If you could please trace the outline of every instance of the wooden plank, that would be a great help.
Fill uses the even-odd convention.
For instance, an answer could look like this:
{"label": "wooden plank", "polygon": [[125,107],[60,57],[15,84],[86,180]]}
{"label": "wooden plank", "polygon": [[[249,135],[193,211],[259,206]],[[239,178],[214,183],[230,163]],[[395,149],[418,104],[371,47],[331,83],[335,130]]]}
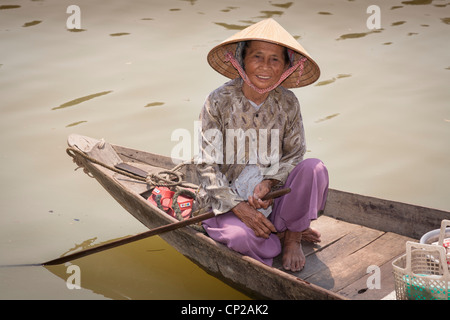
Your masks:
{"label": "wooden plank", "polygon": [[[365,276],[367,272],[367,268],[372,265],[377,266],[381,266],[396,256],[398,256],[405,251],[405,243],[408,238],[391,233],[385,233],[374,241],[349,255],[334,260],[332,264],[328,265],[329,270],[325,273],[321,272],[315,274],[307,280],[320,286],[326,286],[327,289],[337,292]],[[330,277],[335,281],[333,287],[329,287]]]}
{"label": "wooden plank", "polygon": [[[287,272],[311,283],[317,284],[326,289],[331,289],[335,287],[335,280],[330,272],[330,267],[338,261],[372,242],[379,237],[383,235],[383,232],[336,220],[322,215],[320,218],[312,223],[312,226],[320,231],[322,240],[319,244],[310,244],[302,241],[302,245],[306,258],[306,263],[304,269],[299,272]],[[274,266],[282,271],[281,255],[274,260]],[[315,280],[318,278],[313,276],[318,273],[320,274],[320,281]]]}
{"label": "wooden plank", "polygon": [[[368,272],[361,278],[339,291],[339,293],[351,300],[379,300],[384,298],[393,292],[395,288],[393,276],[393,272],[392,263],[397,257],[395,257],[390,260],[379,267],[379,271],[380,281],[379,287],[374,287],[375,281],[375,271]],[[367,283],[369,279],[369,284]]]}
{"label": "wooden plank", "polygon": [[[366,273],[364,276],[338,292],[350,299],[359,300],[368,300],[381,299],[391,294],[395,289],[394,283],[392,262],[405,252],[406,248],[405,244],[408,241],[414,241],[414,239],[395,234],[391,234],[392,238],[391,242],[396,244],[395,247],[397,249],[393,251],[394,256],[388,261],[379,266],[380,284],[379,288],[368,289],[367,280],[371,277],[369,285],[373,283],[374,272]],[[395,254],[400,251],[400,254]]]}
{"label": "wooden plank", "polygon": [[[299,276],[307,281],[315,284],[330,290],[334,289],[339,281],[334,275],[333,271],[333,267],[337,265],[342,259],[356,252],[382,235],[383,233],[377,230],[370,229],[355,225],[353,231],[347,234],[326,248],[315,253],[307,258],[307,263],[304,269],[300,272]],[[347,268],[353,268],[353,265],[348,265]]]}
{"label": "wooden plank", "polygon": [[[338,293],[350,299],[380,299],[387,295],[394,290],[391,261],[404,252],[405,242],[413,239],[399,235],[388,233],[341,221],[323,215],[317,220],[311,224],[322,233],[322,243],[314,245],[303,243],[303,249],[307,259],[305,267],[301,272],[291,273],[300,278],[329,290],[334,291],[341,287]],[[380,261],[381,281],[381,290],[367,290],[367,279],[370,275],[367,271],[367,267]],[[281,258],[277,257],[273,265],[282,271]],[[371,252],[371,248],[382,252],[380,257],[380,252]],[[389,241],[388,245],[383,243]],[[361,249],[363,253],[358,253]]]}
{"label": "wooden plank", "polygon": [[139,162],[150,165],[162,167],[166,169],[170,169],[176,166],[175,165],[171,158],[151,153],[128,148],[122,146],[114,145],[114,149],[124,162],[129,162],[133,164]]}
{"label": "wooden plank", "polygon": [[450,216],[450,212],[392,201],[359,195],[341,191],[330,189],[328,195],[325,214],[331,217],[341,220],[388,232],[391,232],[417,239],[430,230],[439,229],[442,221]]}

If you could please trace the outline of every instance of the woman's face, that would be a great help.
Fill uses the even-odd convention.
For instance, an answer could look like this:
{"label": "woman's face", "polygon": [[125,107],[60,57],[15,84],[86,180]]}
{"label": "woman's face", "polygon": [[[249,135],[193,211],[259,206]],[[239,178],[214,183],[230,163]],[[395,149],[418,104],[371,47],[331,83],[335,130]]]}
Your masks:
{"label": "woman's face", "polygon": [[244,58],[245,71],[248,77],[253,84],[260,89],[265,89],[277,83],[286,68],[284,53],[285,49],[281,46],[268,42],[253,40],[255,41],[250,41]]}

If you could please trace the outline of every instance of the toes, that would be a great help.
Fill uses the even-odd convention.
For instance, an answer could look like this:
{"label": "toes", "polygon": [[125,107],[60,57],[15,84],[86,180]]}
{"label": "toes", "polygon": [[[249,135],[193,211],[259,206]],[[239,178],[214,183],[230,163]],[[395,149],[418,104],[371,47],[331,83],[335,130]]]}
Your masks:
{"label": "toes", "polygon": [[284,256],[283,259],[283,268],[288,271],[298,272],[299,271],[303,269],[305,265],[306,260],[299,258],[301,257],[291,257],[289,254]]}

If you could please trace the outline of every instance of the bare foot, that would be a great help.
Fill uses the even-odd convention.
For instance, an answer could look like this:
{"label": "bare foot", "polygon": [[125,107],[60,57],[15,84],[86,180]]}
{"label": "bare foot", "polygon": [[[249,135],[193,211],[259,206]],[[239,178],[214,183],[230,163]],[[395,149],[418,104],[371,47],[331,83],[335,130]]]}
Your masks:
{"label": "bare foot", "polygon": [[284,269],[296,272],[296,271],[300,271],[304,267],[306,260],[305,256],[303,252],[301,244],[302,236],[302,232],[293,232],[288,230],[285,232],[282,262]]}
{"label": "bare foot", "polygon": [[311,228],[308,228],[302,232],[302,240],[314,243],[317,243],[321,241],[320,236],[321,238],[321,236],[320,232],[315,229]]}

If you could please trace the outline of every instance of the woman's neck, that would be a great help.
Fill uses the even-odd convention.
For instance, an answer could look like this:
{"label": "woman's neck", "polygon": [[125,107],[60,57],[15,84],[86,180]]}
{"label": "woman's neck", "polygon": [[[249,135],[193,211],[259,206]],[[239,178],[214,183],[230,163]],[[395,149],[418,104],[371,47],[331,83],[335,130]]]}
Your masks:
{"label": "woman's neck", "polygon": [[243,92],[245,97],[253,102],[258,105],[262,104],[267,98],[269,94],[269,92],[261,94],[257,92],[254,90],[244,82],[243,81],[242,90]]}

